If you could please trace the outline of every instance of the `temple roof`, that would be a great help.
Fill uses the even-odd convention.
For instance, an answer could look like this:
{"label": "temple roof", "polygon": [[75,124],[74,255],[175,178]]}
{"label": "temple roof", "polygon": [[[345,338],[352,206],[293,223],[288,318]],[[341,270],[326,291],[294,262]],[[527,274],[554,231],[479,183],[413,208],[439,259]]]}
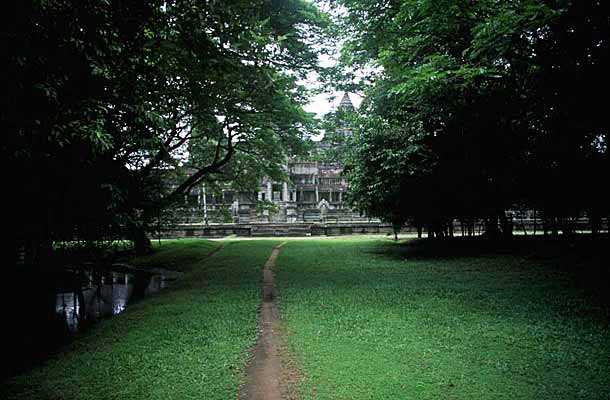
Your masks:
{"label": "temple roof", "polygon": [[341,101],[338,107],[338,109],[344,109],[348,111],[352,111],[354,110],[354,106],[350,99],[350,98],[347,92],[345,92]]}

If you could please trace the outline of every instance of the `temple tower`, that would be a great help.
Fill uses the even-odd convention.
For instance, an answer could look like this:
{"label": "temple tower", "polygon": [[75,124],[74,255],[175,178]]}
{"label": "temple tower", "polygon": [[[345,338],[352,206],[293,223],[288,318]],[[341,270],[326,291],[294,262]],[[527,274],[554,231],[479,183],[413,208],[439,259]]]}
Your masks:
{"label": "temple tower", "polygon": [[351,112],[355,111],[355,108],[348,94],[348,92],[344,92],[343,98],[342,99],[338,107],[338,110],[343,110],[347,112]]}

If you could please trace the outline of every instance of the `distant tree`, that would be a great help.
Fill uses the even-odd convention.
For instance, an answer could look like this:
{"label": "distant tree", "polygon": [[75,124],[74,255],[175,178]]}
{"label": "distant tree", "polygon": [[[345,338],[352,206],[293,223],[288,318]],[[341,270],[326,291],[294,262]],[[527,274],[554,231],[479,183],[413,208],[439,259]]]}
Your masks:
{"label": "distant tree", "polygon": [[398,227],[409,221],[414,222],[413,209],[421,213],[425,202],[421,202],[420,193],[406,192],[416,186],[420,177],[426,175],[434,164],[433,155],[426,148],[422,141],[425,135],[421,125],[417,121],[393,126],[380,117],[368,116],[355,120],[353,135],[349,141],[345,170],[349,183],[348,201],[357,209],[365,210],[369,216],[379,218]]}
{"label": "distant tree", "polygon": [[273,216],[279,213],[280,209],[278,205],[267,199],[263,200],[256,201],[256,212],[257,216],[262,218],[267,217],[270,221]]}

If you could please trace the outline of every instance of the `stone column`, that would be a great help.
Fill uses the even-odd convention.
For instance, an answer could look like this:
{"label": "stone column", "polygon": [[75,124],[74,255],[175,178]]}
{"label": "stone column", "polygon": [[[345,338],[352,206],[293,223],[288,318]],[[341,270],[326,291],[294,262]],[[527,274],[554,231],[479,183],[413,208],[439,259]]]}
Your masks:
{"label": "stone column", "polygon": [[283,201],[287,201],[291,200],[289,198],[288,187],[287,182],[284,182],[283,185],[283,191],[282,195]]}
{"label": "stone column", "polygon": [[316,183],[315,188],[316,203],[320,202],[319,201],[319,193],[318,186]]}
{"label": "stone column", "polygon": [[339,192],[339,203],[343,204],[342,203],[342,192]]}
{"label": "stone column", "polygon": [[272,201],[273,197],[273,192],[272,183],[273,182],[269,181],[267,183],[267,200]]}
{"label": "stone column", "polygon": [[204,223],[207,227],[208,223],[207,206],[207,196],[206,189],[205,185],[203,185],[202,191],[203,203],[204,219]]}

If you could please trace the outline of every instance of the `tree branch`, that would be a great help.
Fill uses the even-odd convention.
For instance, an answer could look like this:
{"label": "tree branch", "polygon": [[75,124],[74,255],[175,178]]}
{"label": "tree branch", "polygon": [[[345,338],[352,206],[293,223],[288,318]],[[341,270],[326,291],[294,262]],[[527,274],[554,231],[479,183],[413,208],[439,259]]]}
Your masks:
{"label": "tree branch", "polygon": [[194,186],[199,183],[209,174],[219,172],[231,159],[235,151],[233,143],[233,131],[226,122],[224,125],[227,130],[227,134],[226,136],[228,143],[226,152],[222,158],[220,158],[220,153],[222,146],[222,138],[219,138],[216,148],[214,159],[209,165],[197,170],[197,172],[190,176],[169,195],[167,199],[170,203],[178,196],[187,194],[192,188]]}

